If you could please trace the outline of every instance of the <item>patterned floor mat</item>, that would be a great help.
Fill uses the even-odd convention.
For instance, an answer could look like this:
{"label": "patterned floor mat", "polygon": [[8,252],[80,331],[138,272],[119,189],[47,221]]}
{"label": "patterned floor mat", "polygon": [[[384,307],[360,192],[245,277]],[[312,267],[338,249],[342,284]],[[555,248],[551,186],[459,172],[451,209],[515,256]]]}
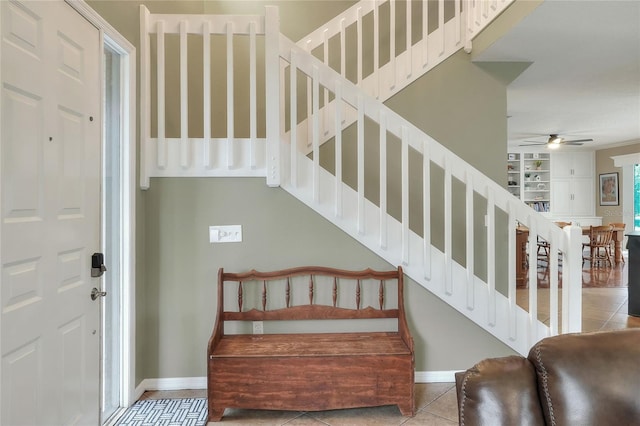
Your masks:
{"label": "patterned floor mat", "polygon": [[117,421],[116,426],[202,426],[206,425],[207,413],[206,398],[189,398],[185,399],[169,399],[147,400],[138,401],[126,411],[124,415]]}

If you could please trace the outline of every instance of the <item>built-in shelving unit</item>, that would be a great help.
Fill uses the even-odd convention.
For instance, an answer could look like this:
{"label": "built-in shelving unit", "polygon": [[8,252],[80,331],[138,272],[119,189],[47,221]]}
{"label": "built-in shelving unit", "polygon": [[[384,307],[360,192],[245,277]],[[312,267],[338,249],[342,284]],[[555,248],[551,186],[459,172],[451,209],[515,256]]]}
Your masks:
{"label": "built-in shelving unit", "polygon": [[521,168],[520,160],[521,154],[519,153],[509,153],[507,161],[507,188],[511,194],[519,198],[521,193]]}
{"label": "built-in shelving unit", "polygon": [[507,188],[513,195],[519,198],[535,210],[541,212],[546,213],[550,213],[551,175],[551,159],[549,153],[509,153],[507,160]]}

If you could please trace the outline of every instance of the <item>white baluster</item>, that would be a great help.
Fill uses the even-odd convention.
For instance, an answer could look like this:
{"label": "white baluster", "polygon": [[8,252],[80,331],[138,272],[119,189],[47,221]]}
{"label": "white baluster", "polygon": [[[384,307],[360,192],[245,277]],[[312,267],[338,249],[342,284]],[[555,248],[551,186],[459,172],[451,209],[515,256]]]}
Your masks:
{"label": "white baluster", "polygon": [[428,24],[428,20],[429,0],[423,0],[422,3],[422,52],[423,50],[422,59],[422,67],[425,68],[429,65],[429,45]]}
{"label": "white baluster", "polygon": [[267,185],[272,187],[280,185],[281,175],[280,147],[281,135],[279,112],[284,111],[284,102],[281,102],[281,82],[279,47],[280,41],[280,22],[277,6],[265,6],[265,87],[266,109],[266,130],[267,144],[266,151]]}
{"label": "white baluster", "polygon": [[387,192],[387,120],[385,112],[381,110],[379,117],[379,132],[380,156],[379,160],[380,176],[379,190],[380,220],[380,239],[379,244],[381,248],[386,250],[388,241],[388,216],[387,211],[388,207],[387,200],[388,199]]}
{"label": "white baluster", "polygon": [[412,57],[412,2],[407,0],[406,5],[406,21],[405,25],[406,29],[406,57],[405,64],[408,64],[405,71],[406,79],[410,79],[412,75],[412,66],[413,62]]}
{"label": "white baluster", "polygon": [[206,169],[212,168],[211,129],[211,69],[211,23],[207,20],[203,25],[203,113],[204,143],[203,147],[204,165]]}
{"label": "white baluster", "polygon": [[357,50],[358,48],[357,57],[357,74],[356,81],[358,86],[361,86],[363,70],[363,55],[364,57],[363,48],[362,20],[362,8],[357,8],[357,20],[356,24],[357,34]]}
{"label": "white baluster", "polygon": [[510,199],[507,206],[508,224],[508,246],[507,244],[508,280],[509,328],[508,337],[513,341],[515,341],[517,337],[516,316],[517,307],[516,274],[516,269],[521,267],[519,264],[516,268],[516,250],[521,250],[521,247],[516,246],[516,221],[514,213],[514,204]]}
{"label": "white baluster", "polygon": [[[322,116],[323,120],[322,122],[323,136],[329,135],[329,118],[330,120],[328,104],[329,106],[329,90],[325,87],[323,90],[323,103]],[[326,66],[329,67],[329,42],[328,29],[325,29],[323,33],[323,61]]]}
{"label": "white baluster", "polygon": [[233,43],[233,22],[227,22],[226,31],[227,64],[227,166],[230,170],[234,165],[234,112],[234,74],[233,70],[234,66]]}
{"label": "white baluster", "polygon": [[150,169],[148,147],[151,131],[151,114],[150,95],[151,91],[150,78],[150,41],[149,28],[150,12],[144,5],[140,5],[140,38],[141,42],[140,57],[140,74],[141,82],[140,89],[141,133],[140,153],[141,157],[140,168],[140,185],[142,189],[148,189],[150,184],[149,169]]}
{"label": "white baluster", "polygon": [[188,65],[187,60],[188,56],[187,35],[187,24],[186,20],[181,20],[179,29],[180,33],[180,102],[181,110],[180,117],[181,121],[180,140],[180,166],[184,169],[189,168],[190,150],[188,136]]}
{"label": "white baluster", "polygon": [[539,340],[537,332],[538,293],[537,276],[537,241],[538,235],[537,224],[535,218],[531,214],[528,218],[527,226],[529,230],[528,241],[528,256],[529,264],[528,285],[529,307],[527,339],[528,345],[533,346]]}
{"label": "white baluster", "polygon": [[487,278],[487,282],[489,291],[488,324],[492,327],[496,325],[496,287],[495,258],[495,205],[494,192],[492,188],[488,188],[487,193]]}
{"label": "white baluster", "polygon": [[407,126],[403,124],[401,134],[401,155],[402,187],[402,240],[402,262],[405,266],[409,264],[409,191],[409,132]]}
{"label": "white baluster", "polygon": [[474,232],[474,217],[475,213],[474,202],[473,176],[471,172],[467,170],[466,173],[466,234],[466,269],[467,281],[466,285],[467,303],[467,308],[471,310],[475,309],[475,295],[474,291],[475,277],[474,271],[475,267],[474,244],[475,239]]}
{"label": "white baluster", "polygon": [[365,186],[364,177],[365,176],[364,169],[365,162],[364,161],[364,101],[363,96],[359,93],[357,104],[358,111],[357,128],[357,172],[358,204],[358,210],[357,229],[359,234],[364,234],[365,230],[365,219],[364,215],[365,199],[364,190]]}
{"label": "white baluster", "polygon": [[445,270],[444,291],[447,295],[451,295],[453,286],[452,279],[452,196],[451,167],[450,162],[446,156],[443,162],[444,172],[444,229],[445,265]]}
{"label": "white baluster", "polygon": [[319,73],[318,67],[314,64],[312,77],[313,77],[312,85],[313,87],[312,98],[312,130],[313,152],[313,199],[316,203],[319,202],[320,190],[320,154],[319,149],[320,145],[319,124]]}
{"label": "white baluster", "polygon": [[438,30],[441,36],[441,50],[439,56],[443,55],[445,51],[445,27],[444,14],[445,0],[439,0],[439,4],[438,9],[439,12],[438,17]]}
{"label": "white baluster", "polygon": [[256,169],[257,165],[256,155],[257,133],[257,86],[256,81],[257,77],[256,64],[256,25],[254,21],[249,24],[249,80],[250,109],[249,113],[250,125],[250,144],[249,163],[251,169]]}
{"label": "white baluster", "polygon": [[291,183],[294,188],[297,188],[297,145],[298,141],[297,134],[298,134],[297,129],[298,128],[297,119],[298,112],[297,105],[297,54],[293,51],[291,52],[290,73],[290,144],[291,166]]}
{"label": "white baluster", "polygon": [[342,84],[338,79],[335,84],[335,97],[334,101],[335,105],[334,111],[335,117],[334,123],[335,129],[335,177],[336,181],[335,194],[335,213],[336,217],[341,218],[343,214],[342,201],[343,194],[342,159],[342,108],[341,104],[343,103],[342,96]]}
{"label": "white baluster", "polygon": [[391,78],[391,82],[389,88],[392,92],[395,88],[396,84],[396,76],[397,72],[396,67],[396,50],[395,45],[396,41],[395,32],[395,26],[396,4],[395,0],[389,0],[390,8],[389,40],[390,46],[390,58]]}
{"label": "white baluster", "polygon": [[373,63],[376,82],[375,85],[375,91],[374,96],[379,100],[380,94],[380,71],[379,48],[380,33],[379,30],[379,5],[378,0],[374,0],[373,13],[373,17],[374,21],[373,26]]}
{"label": "white baluster", "polygon": [[165,128],[166,123],[165,112],[165,48],[164,25],[164,21],[158,21],[157,24],[157,127],[157,167],[161,169],[165,168],[167,164],[167,152]]}
{"label": "white baluster", "polygon": [[456,46],[460,43],[462,39],[461,10],[461,0],[455,0],[455,14],[454,18],[455,22],[455,36]]}
{"label": "white baluster", "polygon": [[430,142],[427,140],[423,140],[423,169],[422,173],[423,185],[423,260],[424,276],[427,280],[431,281],[431,197],[430,146]]}

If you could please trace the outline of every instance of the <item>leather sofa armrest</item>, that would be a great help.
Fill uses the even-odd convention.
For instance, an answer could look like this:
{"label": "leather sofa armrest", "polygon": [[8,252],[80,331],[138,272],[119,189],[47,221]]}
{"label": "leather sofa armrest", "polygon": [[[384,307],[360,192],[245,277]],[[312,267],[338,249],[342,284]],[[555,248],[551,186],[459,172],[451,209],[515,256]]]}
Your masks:
{"label": "leather sofa armrest", "polygon": [[459,424],[463,426],[488,425],[494,426],[531,425],[544,425],[542,409],[538,395],[536,373],[532,364],[525,358],[517,356],[487,359],[480,362],[467,371],[456,373],[456,386],[458,401]]}
{"label": "leather sofa armrest", "polygon": [[640,328],[611,331],[560,335],[543,339],[532,348],[529,354],[529,359],[536,367],[539,384],[540,398],[547,423],[561,425],[640,425]]}

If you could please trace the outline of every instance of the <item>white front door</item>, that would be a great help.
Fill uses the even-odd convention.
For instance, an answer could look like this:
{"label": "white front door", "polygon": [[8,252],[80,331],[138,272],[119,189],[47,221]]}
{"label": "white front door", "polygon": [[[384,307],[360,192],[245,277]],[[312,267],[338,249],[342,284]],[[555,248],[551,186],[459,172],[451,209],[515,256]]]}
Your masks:
{"label": "white front door", "polygon": [[100,83],[100,55],[102,50],[99,31],[63,1],[13,1],[1,1],[1,142],[0,159],[1,209],[0,368],[1,388],[0,425],[97,425],[99,421],[99,381],[100,303],[90,298],[92,287],[100,287],[101,279],[90,277],[91,254],[100,251],[101,98]]}

